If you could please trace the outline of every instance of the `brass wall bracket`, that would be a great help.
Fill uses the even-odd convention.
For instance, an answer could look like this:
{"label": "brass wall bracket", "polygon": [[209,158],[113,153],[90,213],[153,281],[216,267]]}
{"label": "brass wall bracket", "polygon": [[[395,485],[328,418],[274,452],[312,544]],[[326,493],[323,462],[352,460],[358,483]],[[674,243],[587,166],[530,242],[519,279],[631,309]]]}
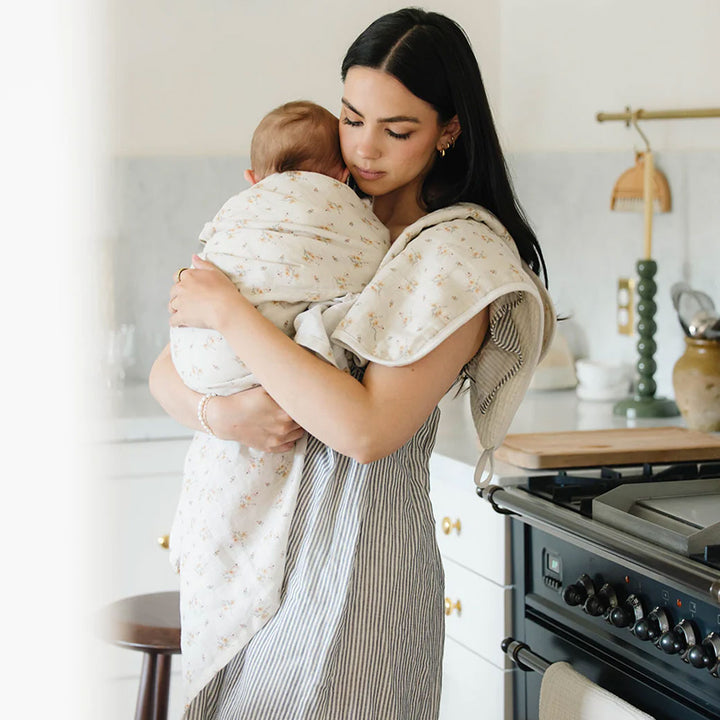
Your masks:
{"label": "brass wall bracket", "polygon": [[617,287],[616,306],[617,327],[618,333],[625,335],[633,335],[634,315],[633,309],[634,303],[634,289],[635,283],[633,278],[619,278]]}

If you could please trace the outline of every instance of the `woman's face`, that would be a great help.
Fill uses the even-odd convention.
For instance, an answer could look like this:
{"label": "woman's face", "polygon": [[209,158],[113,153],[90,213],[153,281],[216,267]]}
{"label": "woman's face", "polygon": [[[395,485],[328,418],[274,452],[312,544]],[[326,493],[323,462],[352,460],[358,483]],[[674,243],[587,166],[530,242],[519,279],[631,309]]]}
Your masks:
{"label": "woman's face", "polygon": [[434,161],[444,130],[433,107],[413,94],[394,77],[382,71],[354,65],[346,74],[340,119],[340,141],[344,160],[357,184],[364,193],[377,197],[399,192],[406,198],[416,200],[419,187]]}

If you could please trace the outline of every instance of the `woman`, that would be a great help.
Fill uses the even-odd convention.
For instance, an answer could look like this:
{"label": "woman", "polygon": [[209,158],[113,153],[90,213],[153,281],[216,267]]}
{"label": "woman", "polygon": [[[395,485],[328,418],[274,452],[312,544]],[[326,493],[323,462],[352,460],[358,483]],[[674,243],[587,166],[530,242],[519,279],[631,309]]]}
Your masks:
{"label": "woman", "polygon": [[[428,494],[428,464],[439,417],[437,403],[459,377],[468,377],[480,441],[490,454],[505,431],[553,326],[549,304],[536,275],[543,266],[542,253],[514,198],[475,57],[461,28],[444,16],[409,8],[384,16],[368,27],[349,48],[341,70],[344,82],[340,127],[343,156],[359,192],[374,198],[374,212],[389,229],[394,243],[377,275],[348,314],[335,338],[368,363],[350,376],[321,361],[268,324],[213,265],[198,261],[171,290],[171,324],[208,327],[219,330],[264,388],[210,401],[206,420],[216,435],[270,451],[286,450],[304,432],[308,432],[308,450],[289,544],[282,603],[276,615],[191,703],[188,718],[373,718],[432,719],[438,713],[443,639],[443,577]],[[200,397],[180,383],[165,350],[151,372],[151,390],[168,412],[184,424],[201,429],[195,415]]]}

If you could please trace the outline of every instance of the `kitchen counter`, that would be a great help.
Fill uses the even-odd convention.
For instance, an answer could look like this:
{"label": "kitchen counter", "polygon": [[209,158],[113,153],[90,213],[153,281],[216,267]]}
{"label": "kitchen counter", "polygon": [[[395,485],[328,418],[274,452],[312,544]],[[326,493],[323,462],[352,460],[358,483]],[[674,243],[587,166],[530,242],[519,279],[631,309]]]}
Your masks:
{"label": "kitchen counter", "polygon": [[[673,426],[684,427],[684,422],[680,416],[669,418],[651,418],[630,420],[613,414],[614,402],[595,402],[579,400],[574,390],[555,391],[530,391],[524,399],[509,429],[509,433],[558,432],[581,430],[597,430],[619,428]],[[435,449],[438,453],[474,466],[479,456],[478,444],[471,418],[469,403],[461,398],[456,399],[451,395],[444,398],[440,405],[442,417]],[[495,476],[518,475],[518,467],[497,461],[495,465]]]}
{"label": "kitchen counter", "polygon": [[178,423],[167,415],[150,393],[147,383],[129,383],[121,389],[114,392],[105,399],[104,406],[105,416],[101,425],[101,440],[108,442],[120,442],[162,440],[181,438],[192,438],[194,431]]}
{"label": "kitchen counter", "polygon": [[[612,414],[613,402],[593,402],[579,400],[574,390],[556,391],[532,391],[527,394],[510,428],[510,433],[607,429],[633,427],[684,426],[682,417],[629,420]],[[162,440],[192,437],[193,432],[168,417],[150,394],[146,383],[133,383],[113,395],[106,404],[106,417],[102,433],[104,441],[115,442]],[[441,418],[435,450],[440,454],[470,465],[475,465],[479,452],[467,397],[454,398],[454,391],[444,398],[440,404]],[[497,461],[496,475],[518,474],[518,468]]]}

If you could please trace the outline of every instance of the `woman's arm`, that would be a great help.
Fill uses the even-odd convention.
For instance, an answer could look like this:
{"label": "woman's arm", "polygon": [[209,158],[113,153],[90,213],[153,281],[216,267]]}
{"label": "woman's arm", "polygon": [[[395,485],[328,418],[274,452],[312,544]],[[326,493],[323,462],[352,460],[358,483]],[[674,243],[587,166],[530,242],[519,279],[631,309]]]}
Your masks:
{"label": "woman's arm", "polygon": [[[260,386],[225,397],[215,397],[207,404],[207,420],[214,433],[224,439],[237,441],[259,450],[276,453],[289,451],[304,432]],[[178,374],[172,361],[169,346],[166,346],[154,363],[150,373],[149,384],[151,393],[167,413],[178,422],[195,430],[202,430],[197,414],[198,404],[202,395],[187,387]]]}
{"label": "woman's arm", "polygon": [[362,462],[369,462],[392,453],[413,435],[450,387],[463,367],[478,350],[487,330],[487,311],[482,311],[422,359],[408,366],[391,368],[373,364],[368,365],[362,384],[295,343],[258,312],[212,264],[194,258],[195,270],[186,271],[171,293],[171,324],[210,327],[219,331],[272,398],[305,429],[333,448]]}

